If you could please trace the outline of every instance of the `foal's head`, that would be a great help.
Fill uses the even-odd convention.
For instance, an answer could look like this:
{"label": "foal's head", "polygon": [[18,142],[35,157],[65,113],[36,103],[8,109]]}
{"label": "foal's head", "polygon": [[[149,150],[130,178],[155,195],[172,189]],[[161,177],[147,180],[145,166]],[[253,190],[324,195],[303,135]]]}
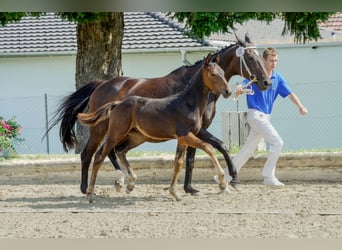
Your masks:
{"label": "foal's head", "polygon": [[202,76],[205,84],[209,89],[217,94],[222,94],[224,98],[228,98],[232,93],[232,91],[225,77],[225,73],[221,67],[217,64],[219,60],[219,55],[213,56],[209,53],[202,68]]}

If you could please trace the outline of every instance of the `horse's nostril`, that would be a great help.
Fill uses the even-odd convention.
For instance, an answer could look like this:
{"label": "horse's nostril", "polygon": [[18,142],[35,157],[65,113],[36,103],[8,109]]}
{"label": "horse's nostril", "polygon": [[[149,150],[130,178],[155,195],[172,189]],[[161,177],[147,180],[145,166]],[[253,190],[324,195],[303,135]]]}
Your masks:
{"label": "horse's nostril", "polygon": [[271,81],[265,80],[264,82],[264,86],[269,86],[273,83]]}

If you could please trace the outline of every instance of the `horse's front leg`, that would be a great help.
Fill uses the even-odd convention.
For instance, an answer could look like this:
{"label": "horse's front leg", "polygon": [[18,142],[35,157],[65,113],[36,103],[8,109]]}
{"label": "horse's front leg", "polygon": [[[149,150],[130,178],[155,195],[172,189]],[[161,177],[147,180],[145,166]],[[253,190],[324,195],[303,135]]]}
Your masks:
{"label": "horse's front leg", "polygon": [[224,143],[220,140],[214,136],[204,128],[201,128],[200,132],[197,135],[197,137],[213,146],[217,150],[222,153],[226,162],[228,171],[230,176],[233,178],[230,182],[230,183],[234,188],[239,183],[236,169],[233,163],[229,154],[229,151]]}
{"label": "horse's front leg", "polygon": [[178,142],[174,163],[174,172],[173,177],[171,181],[169,189],[169,193],[178,201],[180,201],[181,200],[176,191],[177,187],[177,183],[179,176],[181,168],[182,168],[186,146],[182,145],[181,146]]}
{"label": "horse's front leg", "polygon": [[196,150],[195,148],[189,147],[187,148],[186,159],[186,167],[184,183],[184,191],[187,193],[191,193],[191,195],[196,195],[199,191],[193,188],[191,184],[192,182],[192,176],[194,165]]}
{"label": "horse's front leg", "polygon": [[218,172],[219,187],[222,192],[226,189],[226,184],[227,184],[224,177],[225,174],[215,154],[214,148],[209,144],[205,142],[190,132],[187,136],[184,136],[177,139],[183,144],[196,148],[198,148],[206,152],[210,157],[211,158],[214,165]]}

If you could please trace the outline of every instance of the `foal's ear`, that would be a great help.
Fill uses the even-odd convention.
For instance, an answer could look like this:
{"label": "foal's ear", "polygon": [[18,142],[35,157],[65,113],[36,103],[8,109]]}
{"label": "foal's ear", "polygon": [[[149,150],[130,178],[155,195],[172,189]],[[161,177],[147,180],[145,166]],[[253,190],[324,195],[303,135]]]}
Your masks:
{"label": "foal's ear", "polygon": [[210,54],[212,53],[209,53],[206,58],[205,62],[205,66],[208,66],[211,60],[212,55]]}
{"label": "foal's ear", "polygon": [[219,63],[220,59],[220,57],[218,53],[217,53],[214,58],[213,60],[215,63]]}

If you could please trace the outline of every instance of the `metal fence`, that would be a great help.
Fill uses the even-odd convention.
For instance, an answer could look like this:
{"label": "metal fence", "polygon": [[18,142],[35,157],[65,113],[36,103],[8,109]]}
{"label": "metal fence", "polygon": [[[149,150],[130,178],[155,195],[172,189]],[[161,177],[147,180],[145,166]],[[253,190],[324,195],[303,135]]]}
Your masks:
{"label": "metal fence", "polygon": [[[342,136],[340,132],[340,128],[342,124],[342,118],[341,99],[338,93],[342,93],[342,86],[341,82],[336,82],[328,81],[326,82],[321,82],[299,83],[292,87],[293,91],[299,96],[301,100],[308,108],[309,112],[307,116],[300,116],[297,109],[288,98],[284,99],[280,98],[276,101],[271,121],[285,141],[284,150],[301,150],[341,148]],[[42,138],[46,131],[48,121],[52,116],[60,100],[64,96],[56,96],[48,94],[37,96],[6,98],[2,98],[0,93],[0,115],[7,119],[16,116],[18,123],[22,125],[22,136],[25,140],[15,146],[19,154],[59,154],[64,153],[59,137],[59,124],[48,133],[48,137]],[[233,98],[226,99],[220,98],[217,104],[217,111],[215,119],[209,129],[210,132],[219,138],[224,138],[222,131],[225,125],[222,121],[222,112],[237,111],[246,111],[246,106],[244,96],[237,102],[233,101]],[[177,146],[175,140],[167,142],[154,144],[155,143],[146,143],[133,150],[140,151],[162,151],[173,152]]]}

